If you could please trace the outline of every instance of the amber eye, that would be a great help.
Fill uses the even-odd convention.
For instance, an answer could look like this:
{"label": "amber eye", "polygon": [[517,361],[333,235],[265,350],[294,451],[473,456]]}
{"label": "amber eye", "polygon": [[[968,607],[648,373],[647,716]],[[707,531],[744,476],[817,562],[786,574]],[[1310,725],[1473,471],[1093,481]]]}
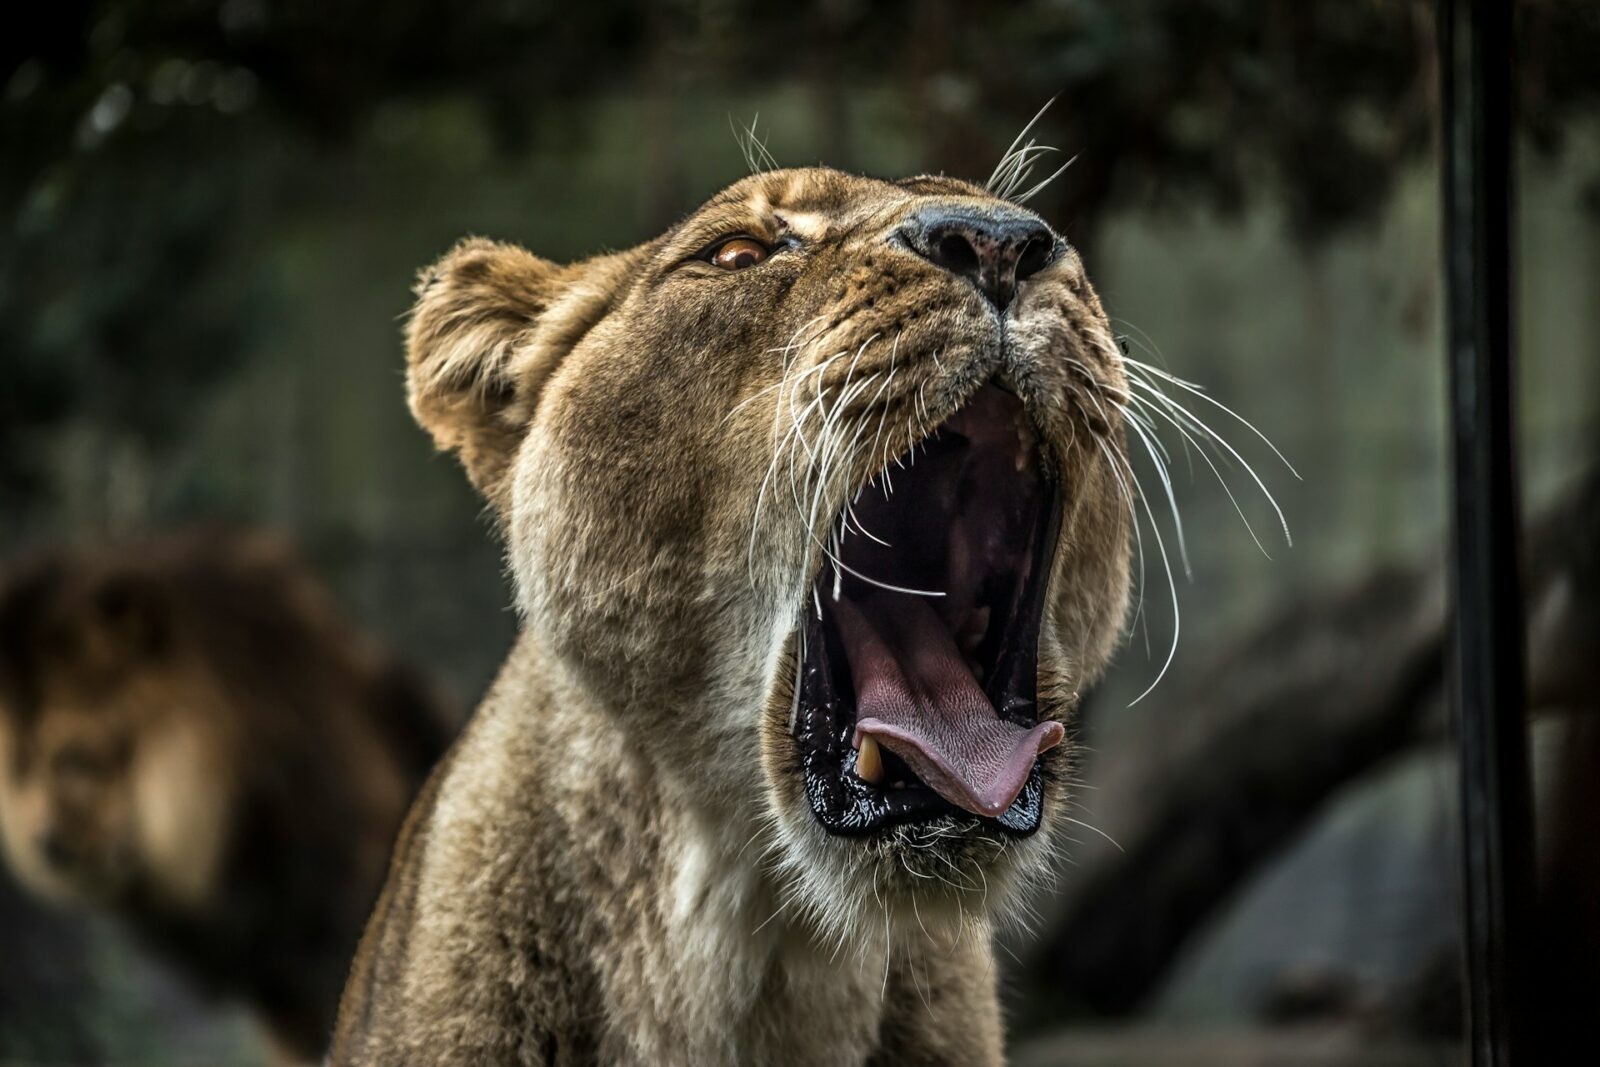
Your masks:
{"label": "amber eye", "polygon": [[726,241],[715,249],[709,259],[712,264],[725,270],[740,270],[756,265],[768,257],[769,251],[764,245],[750,238],[738,237]]}

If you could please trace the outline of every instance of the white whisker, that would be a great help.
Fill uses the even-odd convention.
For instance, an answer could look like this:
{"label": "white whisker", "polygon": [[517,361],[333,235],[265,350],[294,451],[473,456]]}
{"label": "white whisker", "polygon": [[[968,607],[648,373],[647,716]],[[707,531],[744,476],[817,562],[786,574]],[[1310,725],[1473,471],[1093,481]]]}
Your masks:
{"label": "white whisker", "polygon": [[1186,441],[1195,444],[1195,450],[1210,469],[1227,496],[1252,540],[1266,558],[1271,559],[1271,554],[1264,546],[1238,501],[1229,484],[1200,442],[1195,440],[1182,423],[1171,414],[1153,405],[1148,401],[1138,397],[1129,397],[1132,401],[1151,410],[1174,426]]}
{"label": "white whisker", "polygon": [[[1193,415],[1185,410],[1185,414],[1192,420],[1194,426],[1208,435],[1244,467],[1276,514],[1287,543],[1292,546],[1293,542],[1286,518],[1281,508],[1257,472],[1231,444]],[[1130,376],[1129,381],[1137,387],[1142,388],[1155,395],[1164,397],[1160,390],[1150,383],[1135,376]]]}
{"label": "white whisker", "polygon": [[1297,480],[1303,480],[1300,474],[1270,439],[1251,422],[1226,405],[1212,397],[1196,384],[1177,377],[1159,368],[1125,356],[1124,362],[1163,379],[1195,395],[1218,408],[1247,428],[1267,446]]}
{"label": "white whisker", "polygon": [[1108,842],[1120,852],[1125,851],[1119,843],[1104,831],[1086,822],[1072,817],[1063,815],[1062,817],[1065,821],[1084,828],[1098,835]]}
{"label": "white whisker", "polygon": [[1144,446],[1158,474],[1167,499],[1174,524],[1179,553],[1186,577],[1192,580],[1192,573],[1186,547],[1183,527],[1171,481],[1166,468],[1151,441],[1150,436],[1137,419],[1129,419],[1127,425],[1131,426]]}
{"label": "white whisker", "polygon": [[1047,177],[1024,191],[1008,198],[1019,204],[1025,204],[1040,193],[1070,167],[1079,157],[1075,154]]}

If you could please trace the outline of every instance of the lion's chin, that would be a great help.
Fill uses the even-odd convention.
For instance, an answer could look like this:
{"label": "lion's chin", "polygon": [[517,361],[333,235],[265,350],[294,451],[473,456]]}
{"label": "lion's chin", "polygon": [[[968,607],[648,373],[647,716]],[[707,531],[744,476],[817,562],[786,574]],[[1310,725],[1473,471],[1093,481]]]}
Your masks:
{"label": "lion's chin", "polygon": [[840,520],[838,536],[810,590],[799,634],[801,647],[792,730],[812,814],[832,834],[863,835],[916,824],[968,825],[1017,837],[1033,833],[1041,823],[1044,794],[1040,759],[1064,737],[1061,723],[1041,714],[1037,697],[1038,649],[1045,588],[1056,547],[1060,510],[1058,489],[1043,475],[1040,452],[1018,397],[989,384],[929,436],[864,487]]}

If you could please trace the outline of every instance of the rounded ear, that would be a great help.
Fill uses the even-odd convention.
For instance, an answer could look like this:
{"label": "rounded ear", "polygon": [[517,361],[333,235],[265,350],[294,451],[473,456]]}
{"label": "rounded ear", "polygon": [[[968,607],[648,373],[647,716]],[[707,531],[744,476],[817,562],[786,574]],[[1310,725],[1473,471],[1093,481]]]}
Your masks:
{"label": "rounded ear", "polygon": [[472,482],[502,517],[506,513],[507,473],[523,438],[542,388],[563,357],[616,305],[654,246],[650,244],[568,265],[556,265],[513,245],[469,237],[420,275],[407,330],[408,398],[412,413],[441,449],[456,453]]}
{"label": "rounded ear", "polygon": [[413,415],[441,449],[456,453],[472,483],[492,502],[498,502],[506,471],[526,428],[528,409],[518,396],[516,353],[532,342],[540,317],[554,299],[562,269],[515,246],[469,237],[420,274],[407,329],[407,396]]}

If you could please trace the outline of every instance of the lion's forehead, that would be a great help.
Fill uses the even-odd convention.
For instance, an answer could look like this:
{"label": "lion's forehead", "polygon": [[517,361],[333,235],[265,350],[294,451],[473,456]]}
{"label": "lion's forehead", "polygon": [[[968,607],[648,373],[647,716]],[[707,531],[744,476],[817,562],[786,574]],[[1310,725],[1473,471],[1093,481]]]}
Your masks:
{"label": "lion's forehead", "polygon": [[731,211],[744,214],[753,219],[781,217],[784,225],[805,239],[818,239],[892,217],[929,197],[994,200],[992,194],[971,183],[935,174],[892,180],[856,175],[823,167],[780,170],[756,174],[730,185],[693,215],[690,221],[708,215],[724,215]]}

